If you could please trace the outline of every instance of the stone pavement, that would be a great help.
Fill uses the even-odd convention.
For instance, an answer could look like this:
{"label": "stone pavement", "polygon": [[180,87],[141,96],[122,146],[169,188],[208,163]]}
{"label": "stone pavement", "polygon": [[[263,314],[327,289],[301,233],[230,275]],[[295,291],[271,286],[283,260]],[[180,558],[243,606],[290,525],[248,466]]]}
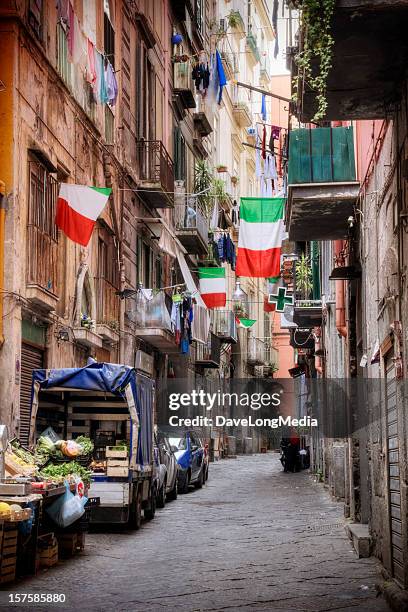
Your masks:
{"label": "stone pavement", "polygon": [[13,592],[66,593],[67,604],[51,607],[82,612],[89,610],[141,611],[240,611],[265,610],[277,612],[322,612],[330,610],[376,612],[389,610],[381,596],[376,596],[375,584],[379,577],[379,566],[374,559],[357,559],[344,532],[341,505],[330,500],[322,485],[313,483],[307,473],[283,474],[277,454],[247,456],[211,464],[208,484],[201,490],[194,490],[158,511],[154,520],[144,525],[140,531],[90,534],[83,554],[14,587]]}

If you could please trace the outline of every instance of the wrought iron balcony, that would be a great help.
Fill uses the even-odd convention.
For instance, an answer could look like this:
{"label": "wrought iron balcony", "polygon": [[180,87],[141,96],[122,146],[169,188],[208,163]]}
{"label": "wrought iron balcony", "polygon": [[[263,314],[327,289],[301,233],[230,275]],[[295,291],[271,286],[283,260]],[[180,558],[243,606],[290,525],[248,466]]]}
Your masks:
{"label": "wrought iron balcony", "polygon": [[359,191],[359,184],[356,180],[353,131],[353,127],[299,129],[290,132],[289,145],[288,189],[287,222],[290,240],[298,241],[309,240],[332,240],[346,237],[348,232],[348,217],[352,215]]}
{"label": "wrought iron balcony", "polygon": [[139,169],[139,177],[138,186],[142,199],[149,205],[156,208],[173,207],[174,203],[174,169],[173,162],[168,153],[162,141],[153,141],[143,140],[136,143]]}
{"label": "wrought iron balcony", "polygon": [[263,365],[265,362],[265,345],[264,341],[259,338],[253,337],[248,337],[247,352],[247,360],[248,364],[253,365]]}
{"label": "wrought iron balcony", "polygon": [[206,255],[208,252],[208,242],[209,220],[197,199],[193,197],[183,195],[184,202],[175,204],[174,215],[176,234],[183,246],[189,254]]}
{"label": "wrought iron balcony", "polygon": [[251,51],[256,62],[260,62],[260,51],[258,46],[257,31],[258,33],[259,24],[256,23],[254,19],[250,18],[248,24],[247,38],[246,39],[247,45],[250,50]]}
{"label": "wrought iron balcony", "polygon": [[195,93],[195,87],[192,75],[192,71],[190,62],[174,62],[174,93],[180,97],[184,108],[196,108]]}
{"label": "wrought iron balcony", "polygon": [[237,327],[235,313],[231,310],[213,310],[211,313],[212,324],[214,333],[220,339],[222,343],[231,344],[235,344],[237,341]]}
{"label": "wrought iron balcony", "polygon": [[216,335],[210,332],[208,338],[207,343],[203,344],[203,343],[196,342],[195,357],[195,365],[206,368],[218,368],[220,364],[221,348],[221,341]]}

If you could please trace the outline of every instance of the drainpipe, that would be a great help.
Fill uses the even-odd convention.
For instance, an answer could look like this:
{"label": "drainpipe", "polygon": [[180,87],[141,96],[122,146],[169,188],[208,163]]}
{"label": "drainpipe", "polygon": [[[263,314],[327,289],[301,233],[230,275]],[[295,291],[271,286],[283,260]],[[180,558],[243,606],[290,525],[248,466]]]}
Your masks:
{"label": "drainpipe", "polygon": [[[336,328],[339,333],[342,337],[347,337],[346,317],[345,310],[345,280],[336,280]],[[340,258],[340,254],[343,249],[343,240],[336,240],[334,243],[334,255],[337,266]]]}
{"label": "drainpipe", "polygon": [[6,207],[7,199],[5,193],[5,183],[0,180],[0,349],[4,344],[3,321],[3,310],[4,288],[4,261],[5,239],[5,227]]}

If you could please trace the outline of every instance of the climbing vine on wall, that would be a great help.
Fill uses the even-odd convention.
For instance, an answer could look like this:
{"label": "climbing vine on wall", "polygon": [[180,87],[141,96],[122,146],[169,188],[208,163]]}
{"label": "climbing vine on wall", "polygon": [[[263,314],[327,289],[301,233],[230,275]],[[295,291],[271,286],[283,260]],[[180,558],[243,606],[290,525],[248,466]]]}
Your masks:
{"label": "climbing vine on wall", "polygon": [[[327,111],[327,82],[329,73],[332,66],[332,61],[334,40],[331,33],[332,21],[336,0],[302,0],[302,16],[303,46],[295,59],[299,69],[299,75],[294,84],[294,98],[296,102],[300,95],[299,89],[301,81],[316,92],[317,109],[312,121],[317,122],[323,120]],[[311,68],[317,62],[317,71]]]}

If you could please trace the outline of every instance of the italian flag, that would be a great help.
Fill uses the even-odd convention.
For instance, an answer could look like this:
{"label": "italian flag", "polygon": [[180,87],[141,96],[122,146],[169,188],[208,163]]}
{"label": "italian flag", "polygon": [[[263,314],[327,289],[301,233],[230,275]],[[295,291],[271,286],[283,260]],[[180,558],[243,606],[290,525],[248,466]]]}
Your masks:
{"label": "italian flag", "polygon": [[238,249],[236,272],[236,276],[263,278],[280,276],[280,263],[281,245],[284,233],[284,198],[251,198],[241,198]]}
{"label": "italian flag", "polygon": [[198,268],[200,293],[204,302],[209,309],[219,307],[226,307],[226,289],[225,268],[217,268],[212,267],[208,268]]}
{"label": "italian flag", "polygon": [[256,322],[256,320],[249,319],[236,316],[235,318],[238,327],[245,328],[247,329],[253,326]]}
{"label": "italian flag", "polygon": [[84,246],[88,245],[97,219],[102,212],[108,200],[112,190],[109,188],[101,188],[62,183],[57,202],[57,209],[55,222],[58,227],[73,241]]}

